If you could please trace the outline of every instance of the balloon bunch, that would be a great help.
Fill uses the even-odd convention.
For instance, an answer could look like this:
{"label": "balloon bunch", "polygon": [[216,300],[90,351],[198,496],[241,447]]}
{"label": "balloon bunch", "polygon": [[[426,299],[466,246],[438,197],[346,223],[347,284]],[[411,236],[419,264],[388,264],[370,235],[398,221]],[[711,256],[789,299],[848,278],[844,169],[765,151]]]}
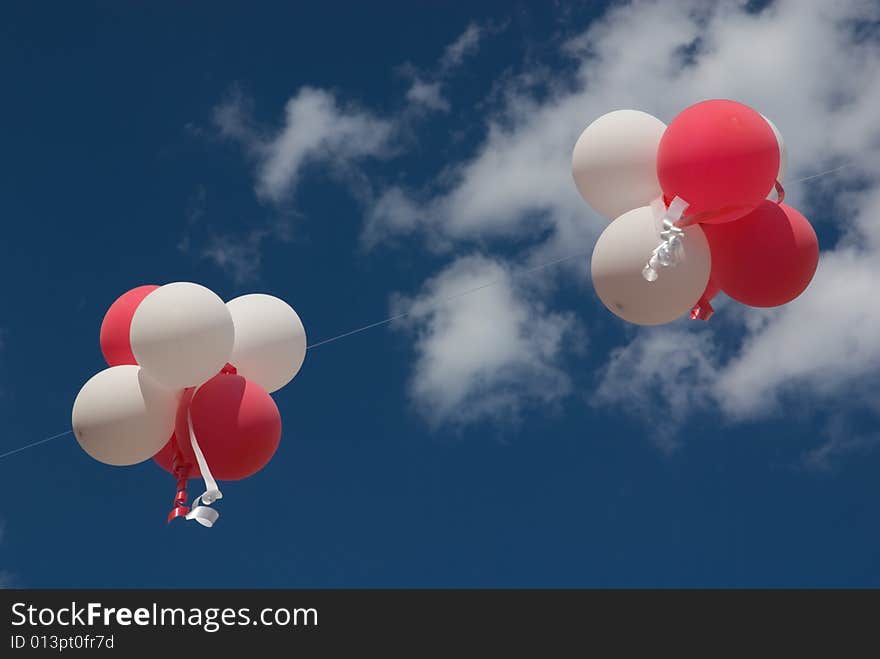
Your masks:
{"label": "balloon bunch", "polygon": [[[212,291],[195,283],[178,282],[159,286],[140,286],[120,296],[106,313],[100,331],[100,347],[109,367],[89,379],[76,396],[72,412],[72,427],[79,445],[94,459],[114,466],[134,465],[150,458],[177,478],[177,492],[168,521],[184,516],[210,528],[220,515],[210,504],[223,497],[215,480],[239,480],[254,474],[268,463],[278,447],[281,435],[281,416],[270,394],[287,384],[298,373],[306,354],[305,330],[296,312],[281,299],[262,294],[243,295],[226,303]],[[206,491],[187,506],[186,484],[190,477],[204,478]]]}
{"label": "balloon bunch", "polygon": [[596,292],[607,308],[623,319],[639,325],[656,325],[670,322],[689,312],[692,319],[708,320],[713,312],[711,300],[720,290],[742,304],[755,307],[783,306],[806,290],[818,266],[819,244],[812,226],[797,210],[783,203],[786,150],[780,133],[771,121],[747,105],[728,100],[708,100],[690,106],[675,117],[668,127],[655,117],[637,110],[617,110],[599,117],[584,130],[575,144],[572,159],[573,178],[581,195],[597,212],[613,220],[599,237],[592,254],[591,273]]}

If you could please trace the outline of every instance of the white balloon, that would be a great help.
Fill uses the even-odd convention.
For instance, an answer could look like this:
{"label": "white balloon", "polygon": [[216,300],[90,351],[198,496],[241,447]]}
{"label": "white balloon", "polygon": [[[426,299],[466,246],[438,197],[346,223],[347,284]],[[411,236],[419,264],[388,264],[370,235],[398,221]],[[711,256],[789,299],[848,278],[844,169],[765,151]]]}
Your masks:
{"label": "white balloon", "polygon": [[270,393],[279,389],[292,380],[302,365],[306,352],[306,337],[304,327],[297,313],[284,300],[265,294],[249,294],[234,299],[227,303],[235,328],[235,340],[230,362],[237,370],[238,374],[257,383]]}
{"label": "white balloon", "polygon": [[78,443],[91,457],[103,463],[118,466],[132,465],[151,458],[167,443],[173,433],[180,392],[164,387],[151,378],[137,365],[120,365],[103,370],[86,382],[75,399],[72,411],[72,428]]}
{"label": "white balloon", "polygon": [[[762,114],[761,116],[765,119],[773,131],[778,143],[780,155],[780,161],[778,173],[776,178],[780,183],[783,182],[787,169],[787,152],[784,140],[781,133],[773,122],[767,117]],[[775,199],[775,193],[772,189],[766,198],[771,199]]]}
{"label": "white balloon", "polygon": [[572,156],[572,174],[580,194],[596,211],[610,219],[614,218],[629,210],[646,205],[662,194],[656,171],[657,149],[667,125],[651,115],[637,110],[618,110],[605,114],[594,121],[582,132],[575,145]]}
{"label": "white balloon", "polygon": [[707,285],[711,268],[711,259],[708,243],[702,228],[696,225],[685,228],[683,239],[684,259],[676,265],[659,269],[657,281],[651,282],[645,280],[642,273],[660,239],[654,214],[650,207],[641,207],[623,214],[607,226],[594,247],[591,266],[593,284],[598,295],[608,309],[623,319],[639,325],[656,325],[670,322],[688,312],[700,298]]}
{"label": "white balloon", "polygon": [[162,286],[149,294],[139,305],[133,317],[130,332],[132,351],[137,361],[151,377],[170,388],[181,388],[200,385],[218,373],[227,362],[234,344],[234,328],[229,310],[218,295],[201,285],[185,282],[177,282]]}

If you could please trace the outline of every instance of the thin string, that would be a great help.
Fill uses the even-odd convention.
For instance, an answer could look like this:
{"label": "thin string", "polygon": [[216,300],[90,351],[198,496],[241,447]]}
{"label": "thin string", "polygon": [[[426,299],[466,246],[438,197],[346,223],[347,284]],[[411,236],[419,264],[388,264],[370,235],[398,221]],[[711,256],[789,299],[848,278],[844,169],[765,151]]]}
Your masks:
{"label": "thin string", "polygon": [[0,459],[3,459],[25,450],[48,442],[73,433],[73,430],[68,430],[58,434],[9,451],[0,455]]}
{"label": "thin string", "polygon": [[797,179],[792,182],[802,182],[810,180],[824,176],[828,174],[836,172],[841,170],[855,165],[857,163],[848,163],[841,166],[798,179]]}
{"label": "thin string", "polygon": [[[307,346],[308,350],[337,341],[350,336],[408,317],[414,313],[414,308],[410,310],[320,341]],[[442,299],[429,306],[427,310],[432,310],[457,299],[471,294],[506,281],[506,277],[492,280]],[[539,271],[557,264],[587,255],[591,250],[576,253],[511,273],[513,278]],[[0,459],[1,460],[26,450],[68,435],[73,433],[72,429],[63,432],[1,454]],[[855,165],[855,163],[848,163],[843,165],[792,181],[796,183],[808,181],[836,172]]]}
{"label": "thin string", "polygon": [[[356,329],[351,330],[330,338],[322,340],[307,347],[309,350],[373,328],[378,327],[409,316],[414,313],[414,308],[404,312]],[[507,281],[507,277],[502,277],[481,284],[472,288],[464,290],[439,300],[427,308],[428,311],[436,309],[452,301]],[[514,278],[533,273],[560,263],[584,256],[590,253],[589,251],[582,251],[512,273],[510,277]]]}

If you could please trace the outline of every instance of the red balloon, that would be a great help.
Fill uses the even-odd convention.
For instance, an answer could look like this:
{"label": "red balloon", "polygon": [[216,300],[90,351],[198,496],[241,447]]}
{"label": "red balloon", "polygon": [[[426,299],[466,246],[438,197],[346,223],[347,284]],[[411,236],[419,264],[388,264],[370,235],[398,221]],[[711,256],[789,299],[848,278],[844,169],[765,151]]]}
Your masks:
{"label": "red balloon", "polygon": [[780,154],[778,143],[773,130],[761,114],[743,104],[728,100],[708,100],[690,106],[675,117],[664,132],[658,148],[657,173],[667,203],[677,195],[690,204],[684,214],[689,222],[722,223],[737,219],[751,212],[773,189],[779,168]]}
{"label": "red balloon", "polygon": [[[196,389],[189,389],[185,392],[178,410],[175,431],[176,437],[188,438],[180,443],[184,457],[196,464],[189,440],[187,417],[188,409],[199,446],[214,477],[218,480],[238,480],[253,475],[269,462],[279,445],[281,434],[281,421],[280,414],[271,396],[257,384],[238,375],[221,373]],[[199,474],[197,465],[192,475]]]}
{"label": "red balloon", "polygon": [[100,343],[102,353],[109,366],[137,364],[130,345],[130,328],[132,319],[137,308],[143,299],[159,286],[154,285],[144,285],[130,290],[119,297],[111,306],[105,315],[100,330]]}
{"label": "red balloon", "polygon": [[787,205],[764,200],[752,213],[735,222],[703,227],[709,243],[712,259],[713,273],[722,289],[728,296],[746,305],[757,307],[770,307],[782,305],[798,297],[808,286],[818,265],[819,251],[818,239],[810,223],[795,209]]}

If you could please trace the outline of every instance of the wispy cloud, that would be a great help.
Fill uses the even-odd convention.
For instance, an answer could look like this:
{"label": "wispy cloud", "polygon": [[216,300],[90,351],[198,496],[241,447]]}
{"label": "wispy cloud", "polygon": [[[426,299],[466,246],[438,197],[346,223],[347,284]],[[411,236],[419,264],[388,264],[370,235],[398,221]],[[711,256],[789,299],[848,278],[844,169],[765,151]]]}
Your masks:
{"label": "wispy cloud", "polygon": [[345,104],[328,91],[304,86],[287,102],[281,127],[274,130],[256,124],[250,109],[252,103],[238,90],[214,110],[214,122],[221,135],[239,144],[255,163],[256,192],[261,199],[274,203],[284,203],[295,191],[303,171],[309,165],[324,166],[335,172],[344,172],[362,159],[381,156],[387,152],[392,131],[391,123],[353,105]]}
{"label": "wispy cloud", "polygon": [[640,417],[650,428],[649,438],[657,445],[668,451],[680,447],[680,427],[694,409],[706,409],[715,403],[710,392],[718,365],[718,356],[708,333],[695,334],[678,325],[651,332],[640,333],[629,343],[612,351],[606,365],[600,372],[596,390],[588,399],[595,406],[614,406]]}
{"label": "wispy cloud", "polygon": [[255,229],[241,238],[237,238],[226,235],[216,235],[211,238],[207,246],[201,250],[201,256],[229,274],[234,281],[239,284],[255,280],[260,270],[262,254],[261,245],[268,234],[265,229]]}
{"label": "wispy cloud", "polygon": [[488,27],[478,25],[477,23],[470,23],[464,31],[451,43],[446,47],[440,61],[439,68],[443,71],[449,71],[461,66],[467,56],[471,55],[476,52],[482,39]]}
{"label": "wispy cloud", "polygon": [[237,283],[258,280],[263,254],[263,247],[267,240],[287,242],[292,236],[293,204],[297,189],[307,169],[318,168],[335,177],[345,179],[354,189],[364,181],[358,165],[365,159],[385,157],[389,152],[394,124],[350,103],[344,103],[329,91],[307,87],[301,88],[286,104],[281,126],[260,125],[254,118],[252,100],[237,87],[213,110],[213,123],[220,136],[239,146],[253,167],[254,191],[257,198],[269,207],[270,220],[254,224],[249,230],[231,232],[207,227],[208,241],[193,247],[193,229],[206,215],[207,194],[204,186],[197,187],[188,204],[184,234],[178,245],[180,251],[194,253],[218,266]]}
{"label": "wispy cloud", "polygon": [[[282,118],[277,126],[256,121],[254,102],[238,85],[212,111],[212,125],[220,137],[238,146],[253,167],[254,190],[258,199],[271,208],[288,210],[294,205],[297,189],[308,170],[319,170],[348,184],[349,191],[358,199],[373,201],[373,187],[360,167],[369,160],[392,158],[411,138],[412,128],[426,109],[447,111],[450,106],[444,94],[445,86],[457,68],[476,51],[484,35],[498,30],[497,26],[483,26],[473,23],[446,47],[434,68],[421,70],[408,63],[398,68],[411,81],[405,95],[406,105],[396,114],[381,116],[330,91],[306,86],[301,88],[287,101]],[[263,243],[268,237],[276,237],[274,227],[260,225],[242,235],[213,232],[206,246],[192,250],[224,269],[237,282],[255,279],[259,274]],[[184,234],[178,245],[179,251],[188,252],[193,247],[192,228],[205,216],[206,190],[200,185],[190,200]],[[205,129],[189,126],[191,132],[204,136]]]}
{"label": "wispy cloud", "polygon": [[417,78],[412,83],[407,92],[406,97],[409,102],[426,108],[432,110],[445,112],[450,109],[450,104],[443,94],[442,83],[437,81],[433,82],[426,82]]}
{"label": "wispy cloud", "polygon": [[827,472],[836,470],[846,459],[855,456],[864,455],[876,449],[880,444],[880,432],[866,432],[845,413],[834,413],[826,424],[823,434],[824,440],[820,445],[804,452],[801,458],[800,466],[807,470]]}
{"label": "wispy cloud", "polygon": [[[432,426],[461,426],[481,421],[512,423],[531,405],[552,406],[559,403],[571,390],[571,380],[562,367],[562,357],[567,346],[579,333],[577,323],[571,314],[549,312],[535,294],[517,283],[502,263],[478,254],[459,258],[427,282],[414,297],[396,296],[392,304],[393,312],[409,311],[410,315],[398,327],[415,337],[416,360],[408,390],[417,409]],[[450,299],[462,292],[490,282],[495,285],[470,294]]]}
{"label": "wispy cloud", "polygon": [[411,81],[406,96],[411,108],[419,108],[432,111],[447,112],[451,109],[451,103],[447,96],[447,87],[450,80],[469,58],[475,55],[484,39],[490,34],[494,34],[503,29],[503,25],[481,24],[473,22],[452,42],[447,45],[436,64],[431,68],[421,69],[411,64],[402,65],[399,70]]}
{"label": "wispy cloud", "polygon": [[199,256],[209,261],[224,272],[237,284],[249,283],[258,280],[263,258],[263,250],[265,243],[288,243],[293,241],[293,219],[286,215],[278,215],[272,221],[264,222],[252,229],[233,233],[210,233],[206,245],[199,250]]}

